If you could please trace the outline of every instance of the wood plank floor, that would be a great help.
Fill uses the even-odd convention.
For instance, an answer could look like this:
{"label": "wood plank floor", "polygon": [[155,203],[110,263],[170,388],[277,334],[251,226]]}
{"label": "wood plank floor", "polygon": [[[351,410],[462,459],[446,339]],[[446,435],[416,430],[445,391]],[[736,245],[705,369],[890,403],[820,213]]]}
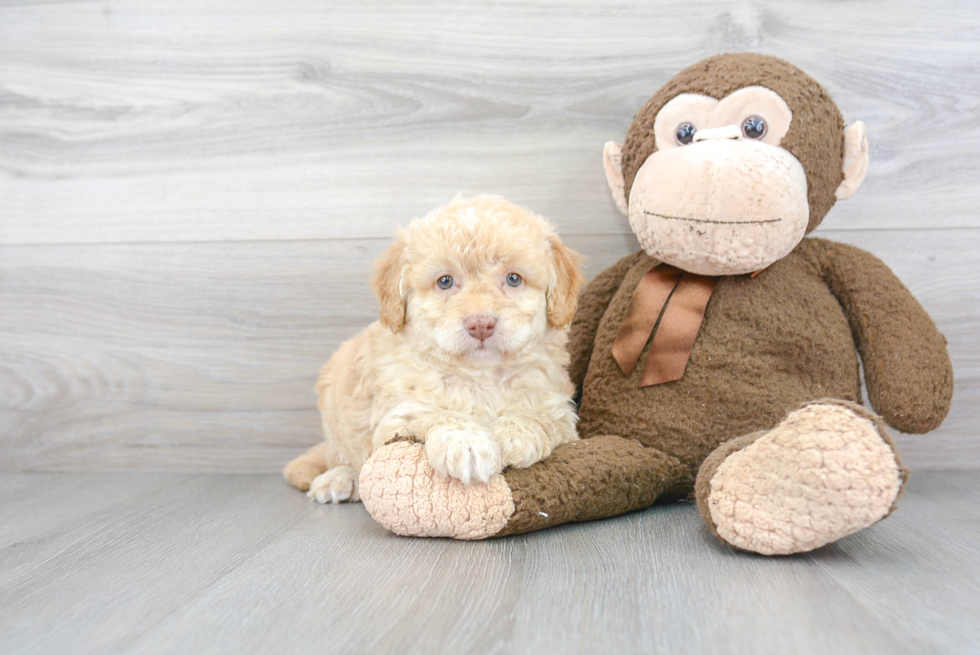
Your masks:
{"label": "wood plank floor", "polygon": [[691,504],[660,507],[611,520],[478,543],[398,538],[374,524],[360,504],[319,507],[272,475],[7,473],[0,475],[0,652],[293,653],[423,652],[428,653],[835,653],[980,653],[980,513],[974,500],[980,492],[980,472],[924,472],[914,475],[898,511],[884,522],[809,555],[772,559],[733,552],[712,540]]}

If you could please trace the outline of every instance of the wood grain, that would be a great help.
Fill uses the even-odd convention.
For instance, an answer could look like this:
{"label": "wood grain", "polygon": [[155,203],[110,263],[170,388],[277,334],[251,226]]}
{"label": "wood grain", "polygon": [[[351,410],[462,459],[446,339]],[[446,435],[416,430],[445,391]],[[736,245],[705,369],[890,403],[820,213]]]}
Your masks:
{"label": "wood grain", "polygon": [[[0,470],[211,470],[272,472],[321,436],[313,389],[319,369],[338,345],[377,317],[369,286],[370,262],[388,245],[382,240],[114,245],[108,246],[22,246],[9,249],[0,264],[0,337],[0,435]],[[914,468],[974,468],[980,465],[980,438],[975,431],[980,415],[980,359],[975,328],[980,309],[980,273],[973,253],[980,251],[980,230],[852,231],[826,234],[872,250],[891,265],[936,319],[949,340],[957,378],[953,412],[941,429],[926,436],[898,436],[906,463]],[[591,275],[637,247],[621,237],[569,237],[570,245],[596,254],[587,263]]]}
{"label": "wood grain", "polygon": [[801,66],[828,88],[848,119],[867,122],[873,162],[864,189],[827,219],[833,229],[977,226],[980,126],[975,119],[980,96],[980,9],[961,1],[861,3],[817,2],[750,3],[742,2],[498,3],[345,2],[312,0],[209,2],[136,0],[114,4],[5,2],[0,12],[0,243],[78,243],[388,237],[393,225],[428,211],[458,192],[494,191],[557,220],[568,234],[621,233],[628,229],[608,198],[599,162],[603,142],[622,139],[634,112],[673,73],[705,56],[731,50],[754,50],[782,56]]}
{"label": "wood grain", "polygon": [[80,473],[69,476],[53,473],[26,473],[17,475],[0,475],[0,548],[19,543],[30,543],[32,537],[56,529],[62,529],[86,521],[85,517],[130,500],[134,497],[153,489],[158,490],[179,483],[191,476],[168,473],[145,473],[127,477],[124,486],[117,476],[100,473]]}
{"label": "wood grain", "polygon": [[[142,489],[139,474],[107,474],[96,484],[90,475],[52,474],[45,478],[50,487],[98,486],[101,491],[63,497],[65,524],[41,521],[16,542],[0,548],[0,649],[4,652],[198,652],[221,653],[361,652],[544,653],[551,652],[820,654],[974,653],[980,646],[980,623],[976,615],[980,553],[976,542],[978,474],[945,472],[914,475],[897,512],[882,523],[803,557],[766,558],[735,552],[714,541],[691,504],[674,504],[594,523],[564,526],[544,532],[472,543],[394,537],[372,521],[360,504],[318,507],[275,476],[174,474]],[[19,513],[36,504],[29,486],[35,474],[1,474],[0,489],[22,488],[2,497],[3,508]]]}
{"label": "wood grain", "polygon": [[569,243],[588,256],[589,277],[637,247],[628,225],[609,199],[599,162],[603,142],[622,138],[634,112],[670,75],[699,58],[722,51],[750,50],[775,54],[800,65],[828,88],[849,120],[865,120],[872,146],[870,175],[857,196],[833,209],[818,234],[854,243],[883,257],[924,303],[950,341],[957,387],[952,414],[939,432],[923,437],[898,437],[908,464],[916,468],[980,467],[980,288],[975,255],[980,245],[980,64],[980,6],[953,0],[930,2],[720,2],[454,2],[294,0],[72,2],[0,1],[0,470],[105,470],[272,471],[320,435],[311,389],[318,369],[338,344],[375,318],[367,264],[382,252],[395,227],[461,193],[497,192],[556,221]]}
{"label": "wood grain", "polygon": [[[238,565],[306,513],[303,505],[284,506],[270,491],[270,479],[261,484],[248,477],[198,476],[176,476],[169,487],[146,490],[128,501],[87,516],[85,521],[58,527],[44,534],[33,547],[6,547],[0,577],[0,631],[6,652],[25,652],[30,648],[48,651],[58,644],[70,645],[72,652],[122,652],[144,626],[155,623]],[[126,478],[119,479],[114,489],[127,489]],[[85,505],[75,504],[76,509],[85,511]],[[262,514],[262,521],[249,520]]]}
{"label": "wood grain", "polygon": [[848,119],[867,123],[873,163],[857,197],[835,207],[817,234],[862,246],[883,258],[915,293],[948,338],[957,381],[953,411],[940,431],[897,439],[911,468],[980,468],[980,122],[980,6],[959,0],[872,2],[585,1],[243,0],[105,1],[0,0],[0,471],[75,471],[79,473],[0,473],[0,652],[108,652],[801,653],[973,653],[980,652],[977,473],[915,473],[896,513],[881,524],[806,556],[772,559],[737,554],[713,541],[691,505],[671,505],[598,522],[480,543],[401,539],[385,533],[359,506],[319,507],[286,486],[278,475],[214,475],[206,471],[272,472],[320,435],[312,388],[318,369],[338,344],[376,317],[367,264],[384,250],[395,227],[461,193],[496,192],[556,221],[570,244],[587,255],[590,277],[637,246],[608,196],[599,161],[603,142],[622,139],[636,109],[678,69],[716,52],[750,50],[789,58],[827,87]]}

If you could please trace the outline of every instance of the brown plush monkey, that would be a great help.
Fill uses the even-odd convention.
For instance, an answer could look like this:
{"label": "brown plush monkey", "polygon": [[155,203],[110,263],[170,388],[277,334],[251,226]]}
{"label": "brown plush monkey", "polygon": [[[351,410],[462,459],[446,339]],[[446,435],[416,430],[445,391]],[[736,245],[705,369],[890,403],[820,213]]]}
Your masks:
{"label": "brown plush monkey", "polygon": [[[943,336],[905,287],[880,260],[854,247],[803,235],[817,227],[836,200],[851,196],[863,180],[869,156],[863,124],[845,126],[838,108],[821,86],[788,62],[754,53],[711,57],[681,72],[656,93],[636,116],[623,145],[607,143],[603,162],[616,204],[627,215],[643,249],[602,272],[584,291],[571,330],[571,377],[580,390],[580,441],[558,447],[549,459],[525,469],[509,469],[486,485],[468,485],[434,474],[411,436],[378,450],[361,472],[361,497],[374,518],[397,534],[473,539],[531,531],[566,522],[602,518],[693,495],[712,533],[736,548],[770,555],[809,551],[875,523],[890,513],[907,477],[884,424],[906,432],[927,432],[940,424],[948,412],[954,380]],[[859,356],[864,365],[871,411],[862,407]]]}

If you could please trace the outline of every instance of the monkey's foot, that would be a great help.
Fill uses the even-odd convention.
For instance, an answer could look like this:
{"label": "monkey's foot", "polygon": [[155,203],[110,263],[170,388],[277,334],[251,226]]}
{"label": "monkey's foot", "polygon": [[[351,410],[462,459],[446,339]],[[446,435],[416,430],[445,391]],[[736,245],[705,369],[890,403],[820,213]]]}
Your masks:
{"label": "monkey's foot", "polygon": [[769,555],[808,552],[865,528],[886,517],[892,511],[907,475],[880,418],[862,407],[845,401],[823,400],[794,411],[771,431],[749,435],[724,444],[709,456],[700,469],[696,487],[697,503],[704,519],[719,538],[738,549]]}
{"label": "monkey's foot", "polygon": [[431,466],[421,443],[406,441],[396,441],[385,445],[374,453],[361,469],[359,488],[362,502],[373,518],[387,529],[399,535],[425,537],[448,537],[467,540],[483,539],[498,534],[507,524],[515,509],[512,493],[502,474],[493,475],[488,482],[464,484],[460,480],[437,473]]}

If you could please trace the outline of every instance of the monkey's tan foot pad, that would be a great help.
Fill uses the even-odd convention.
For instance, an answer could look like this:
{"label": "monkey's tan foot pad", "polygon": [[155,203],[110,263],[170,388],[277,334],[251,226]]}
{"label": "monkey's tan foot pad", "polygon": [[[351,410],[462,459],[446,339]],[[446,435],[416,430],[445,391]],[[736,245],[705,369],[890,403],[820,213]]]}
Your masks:
{"label": "monkey's tan foot pad", "polygon": [[907,477],[881,420],[866,409],[850,403],[820,401],[793,412],[773,430],[725,443],[703,464],[697,490],[699,509],[714,533],[735,548],[767,555],[788,554],[810,551],[874,524],[890,513]]}
{"label": "monkey's tan foot pad", "polygon": [[438,474],[430,465],[421,443],[398,441],[387,444],[375,452],[361,469],[359,487],[362,502],[373,518],[387,529],[399,535],[422,537],[447,537],[466,540],[482,539],[496,535],[506,526],[515,509],[511,490],[501,474],[494,475],[488,483],[464,484],[457,479]]}

